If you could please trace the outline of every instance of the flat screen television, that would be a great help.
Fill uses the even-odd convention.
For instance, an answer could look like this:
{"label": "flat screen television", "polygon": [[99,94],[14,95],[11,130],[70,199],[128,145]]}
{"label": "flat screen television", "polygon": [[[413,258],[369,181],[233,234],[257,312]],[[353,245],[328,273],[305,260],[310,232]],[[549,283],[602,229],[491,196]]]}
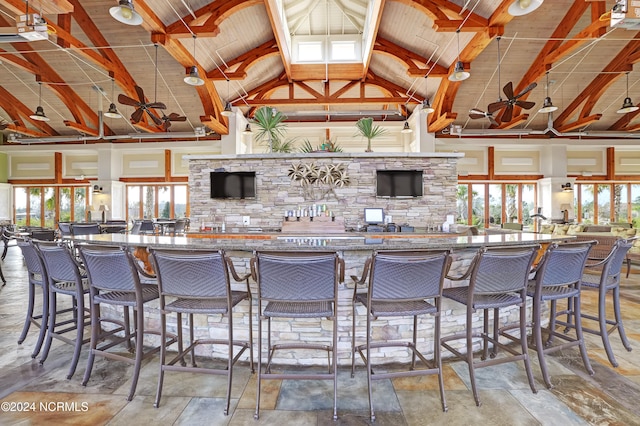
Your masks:
{"label": "flat screen television", "polygon": [[423,195],[423,170],[378,170],[376,174],[376,195],[380,197],[419,197]]}
{"label": "flat screen television", "polygon": [[238,199],[255,198],[255,172],[214,172],[210,173],[211,198],[226,199]]}

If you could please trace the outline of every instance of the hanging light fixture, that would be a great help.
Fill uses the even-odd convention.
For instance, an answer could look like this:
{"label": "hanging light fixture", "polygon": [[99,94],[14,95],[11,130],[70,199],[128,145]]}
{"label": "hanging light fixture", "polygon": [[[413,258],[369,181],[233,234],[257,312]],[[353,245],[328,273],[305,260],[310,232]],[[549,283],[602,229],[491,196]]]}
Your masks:
{"label": "hanging light fixture", "polygon": [[245,134],[251,134],[252,132],[250,125],[251,124],[246,124],[245,130],[242,132]]}
{"label": "hanging light fixture", "polygon": [[199,75],[198,69],[196,64],[196,41],[197,35],[194,33],[192,33],[193,41],[193,49],[194,65],[190,68],[190,72],[188,76],[184,78],[184,82],[190,85],[195,86],[199,86],[204,85],[204,81]]}
{"label": "hanging light fixture", "polygon": [[460,59],[460,52],[459,37],[460,29],[456,29],[457,38],[457,42],[458,52],[457,61],[453,73],[448,76],[448,80],[456,82],[465,80],[470,77],[470,73],[464,70],[463,62]]}
{"label": "hanging light fixture", "polygon": [[430,101],[427,97],[422,103],[422,109],[425,113],[430,114],[428,113],[432,113],[436,110],[430,105]]}
{"label": "hanging light fixture", "polygon": [[629,91],[628,78],[629,72],[627,72],[626,75],[626,97],[624,100],[622,107],[618,110],[617,109],[617,113],[622,114],[637,111],[640,107],[634,105],[629,96]]}
{"label": "hanging light fixture", "polygon": [[[109,118],[117,119],[122,117],[120,113],[118,111],[116,105],[112,102],[111,101],[108,111],[104,113],[104,117],[105,116]],[[114,80],[112,77],[112,101],[114,98]]]}
{"label": "hanging light fixture", "polygon": [[508,13],[513,16],[522,16],[528,14],[532,12],[541,6],[544,0],[516,0],[508,7]]}
{"label": "hanging light fixture", "polygon": [[567,182],[566,184],[562,184],[561,187],[562,191],[565,192],[573,192],[573,187],[572,189],[571,183]]}
{"label": "hanging light fixture", "polygon": [[42,83],[38,81],[39,87],[39,101],[35,113],[29,116],[32,120],[47,122],[51,120],[45,115],[43,107],[41,105]]}
{"label": "hanging light fixture", "polygon": [[229,85],[230,83],[228,77],[227,79],[227,100],[225,104],[225,107],[221,114],[226,117],[229,117],[233,115],[232,106],[228,99],[229,99]]}
{"label": "hanging light fixture", "polygon": [[546,95],[542,108],[540,108],[538,112],[541,113],[550,113],[557,110],[558,108],[559,107],[553,105],[550,97],[549,96],[549,74],[550,73],[546,72]]}
{"label": "hanging light fixture", "polygon": [[122,23],[129,25],[138,25],[142,24],[143,20],[140,14],[135,11],[132,0],[119,0],[118,6],[114,6],[109,9],[109,13],[113,18]]}
{"label": "hanging light fixture", "polygon": [[405,120],[403,130],[402,128],[401,133],[406,133],[404,134],[412,133],[413,131],[410,127],[407,121],[406,122]]}

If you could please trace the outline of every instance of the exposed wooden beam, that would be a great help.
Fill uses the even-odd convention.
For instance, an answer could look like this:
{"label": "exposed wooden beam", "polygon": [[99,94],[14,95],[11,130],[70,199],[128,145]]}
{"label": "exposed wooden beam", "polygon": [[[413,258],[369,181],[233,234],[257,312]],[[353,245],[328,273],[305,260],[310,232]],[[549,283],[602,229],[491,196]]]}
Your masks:
{"label": "exposed wooden beam", "polygon": [[247,70],[261,60],[274,55],[279,55],[279,48],[274,38],[256,47],[235,58],[225,61],[227,68],[224,69],[216,68],[206,72],[207,77],[214,80],[241,80],[246,78]]}
{"label": "exposed wooden beam", "polygon": [[370,24],[363,40],[363,57],[362,78],[364,81],[364,76],[367,74],[374,49],[374,43],[377,38],[379,28],[382,17],[382,11],[385,4],[385,0],[371,0],[369,3],[371,13],[368,15],[372,18]]}
{"label": "exposed wooden beam", "polygon": [[279,48],[282,61],[285,71],[285,73],[289,82],[293,81],[291,66],[292,66],[291,51],[291,47],[288,43],[288,34],[285,33],[286,25],[282,20],[278,8],[278,4],[276,0],[264,0],[265,5],[272,29]]}
{"label": "exposed wooden beam", "polygon": [[220,33],[219,24],[226,18],[232,14],[252,6],[263,4],[263,0],[226,0],[224,1],[211,1],[203,7],[193,11],[195,18],[190,14],[182,16],[174,22],[166,26],[166,33],[173,38],[191,38],[192,32],[204,37],[215,37]]}
{"label": "exposed wooden beam", "polygon": [[375,52],[385,54],[398,60],[404,64],[407,68],[407,72],[408,76],[414,78],[423,77],[428,73],[430,77],[438,77],[440,78],[448,76],[448,69],[445,67],[434,62],[429,62],[428,59],[390,41],[379,36],[376,40],[374,47]]}

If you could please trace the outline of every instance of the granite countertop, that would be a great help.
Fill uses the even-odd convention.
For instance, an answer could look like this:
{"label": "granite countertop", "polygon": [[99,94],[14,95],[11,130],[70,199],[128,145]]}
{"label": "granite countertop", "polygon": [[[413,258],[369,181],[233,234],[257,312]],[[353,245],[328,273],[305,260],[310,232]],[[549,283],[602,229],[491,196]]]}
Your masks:
{"label": "granite countertop", "polygon": [[230,233],[228,234],[200,234],[196,236],[178,237],[120,234],[109,234],[89,235],[73,237],[73,241],[94,244],[143,247],[207,249],[219,248],[230,251],[276,250],[281,251],[296,251],[302,249],[321,249],[341,251],[346,250],[388,250],[449,248],[453,249],[478,248],[484,246],[507,246],[546,243],[559,240],[565,240],[568,236],[556,236],[549,234],[522,233],[470,236],[462,236],[455,234],[413,234],[391,233],[382,234],[362,233],[346,233],[330,235],[313,235],[270,233]]}

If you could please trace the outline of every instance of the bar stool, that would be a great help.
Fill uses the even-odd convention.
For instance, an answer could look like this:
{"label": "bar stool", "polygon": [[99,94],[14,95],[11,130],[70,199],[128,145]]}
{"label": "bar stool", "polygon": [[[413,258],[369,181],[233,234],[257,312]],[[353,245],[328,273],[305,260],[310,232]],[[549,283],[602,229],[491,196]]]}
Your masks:
{"label": "bar stool", "polygon": [[[134,367],[130,389],[127,400],[131,401],[134,396],[143,359],[147,358],[160,350],[160,345],[144,352],[143,343],[145,333],[160,334],[159,330],[146,330],[144,326],[144,304],[159,298],[157,284],[142,284],[135,259],[126,248],[89,246],[79,246],[79,252],[87,273],[90,289],[91,331],[90,351],[82,385],[86,386],[91,376],[96,355],[115,360],[133,363]],[[102,316],[101,305],[123,306],[123,320]],[[132,351],[131,342],[135,338],[135,354],[133,358],[108,351],[113,347],[125,342],[128,349]],[[130,323],[130,306],[134,311],[134,323],[132,331]],[[108,330],[103,330],[102,324],[116,325]],[[165,345],[175,342],[175,336],[170,336]]]}
{"label": "bar stool", "polygon": [[[564,315],[581,316],[581,284],[586,262],[589,254],[596,241],[560,244],[552,243],[545,252],[542,258],[534,270],[535,278],[529,282],[527,294],[533,300],[532,327],[532,335],[533,345],[529,345],[530,349],[536,350],[542,374],[545,384],[549,389],[553,388],[547,369],[545,355],[554,352],[575,346],[579,347],[585,370],[591,375],[595,374],[589,360],[580,321],[576,322],[575,337],[563,332],[557,331],[557,317]],[[550,311],[548,328],[542,329],[542,305],[550,301]],[[557,311],[557,300],[567,299],[568,305],[567,310]],[[516,342],[520,338],[509,334],[507,330],[516,326],[500,329],[501,334]],[[563,340],[562,344],[553,344],[554,337]],[[543,330],[548,338],[543,342]]]}
{"label": "bar stool", "polygon": [[[154,406],[159,407],[165,371],[177,371],[223,375],[227,375],[227,390],[224,414],[228,415],[232,382],[233,366],[246,349],[250,352],[250,367],[253,373],[251,293],[248,279],[250,275],[238,276],[230,259],[226,257],[223,251],[167,250],[150,249],[152,263],[157,275],[159,292],[161,328],[161,341],[167,341],[167,314],[177,313],[177,332],[178,354],[168,362],[166,359],[167,353],[165,344],[160,347],[160,373]],[[194,314],[218,314],[228,316],[228,339],[194,339]],[[203,368],[197,367],[195,359],[195,348],[201,344],[224,345],[227,349],[227,365],[225,369]],[[245,299],[249,302],[249,341],[233,340],[233,308]],[[188,314],[189,332],[189,347],[183,349],[182,314]],[[246,289],[242,291],[231,290],[229,272],[237,282],[245,281]],[[192,367],[186,366],[184,359],[191,352]],[[234,355],[234,345],[240,348],[239,352]],[[179,360],[182,365],[175,365]]]}
{"label": "bar stool", "polygon": [[[468,286],[448,288],[443,290],[443,296],[466,306],[466,329],[464,333],[459,333],[441,338],[441,345],[462,360],[468,364],[471,387],[476,405],[480,406],[475,379],[475,369],[493,365],[522,360],[524,363],[530,387],[533,393],[537,393],[530,364],[526,334],[526,292],[529,273],[540,246],[533,246],[481,248],[466,273],[459,277],[446,277],[456,281],[469,279]],[[499,308],[519,306],[519,323],[521,350],[519,351],[498,341],[499,335]],[[483,328],[480,333],[473,330],[473,315],[478,310],[483,310]],[[475,360],[473,352],[473,338],[481,338],[482,356],[481,360]],[[466,353],[462,353],[447,342],[462,339],[466,340]],[[493,333],[489,335],[489,309],[493,309]],[[498,347],[511,354],[511,356],[496,358]],[[488,357],[489,343],[493,344],[491,358]]]}
{"label": "bar stool", "polygon": [[[352,358],[351,375],[354,376],[355,354],[357,350],[367,367],[367,377],[371,422],[375,421],[375,416],[372,397],[372,380],[401,377],[438,374],[442,411],[447,411],[443,380],[439,343],[440,339],[441,301],[444,278],[451,264],[449,250],[443,251],[423,251],[401,252],[378,251],[366,262],[362,278],[352,277],[355,282],[353,299]],[[393,341],[373,342],[372,322],[380,317],[400,317],[413,316],[413,337],[411,342]],[[411,350],[411,361],[409,370],[383,373],[373,373],[372,368],[371,348],[402,347]],[[417,348],[418,316],[428,314],[435,317],[433,332],[433,362],[428,361]],[[355,335],[357,313],[356,308],[358,302],[367,309],[366,330],[366,344],[356,346]],[[426,365],[427,369],[415,369],[416,357]],[[358,291],[358,285],[364,285],[368,280],[368,290],[363,293]]]}
{"label": "bar stool", "polygon": [[[34,245],[30,240],[16,239],[17,246],[21,249],[27,270],[28,276],[28,305],[25,320],[21,334],[18,340],[18,344],[22,344],[25,340],[29,331],[31,324],[39,328],[39,335],[31,356],[35,359],[41,349],[46,334],[49,304],[48,278],[43,260]],[[34,314],[35,304],[35,296],[37,289],[42,295],[42,310],[40,314]],[[69,308],[64,311],[68,312],[73,309]]]}
{"label": "bar stool", "polygon": [[[338,281],[343,282],[344,262],[335,252],[256,252],[251,262],[252,275],[258,286],[258,367],[256,408],[254,419],[259,419],[261,383],[262,379],[299,379],[334,380],[333,420],[337,420],[337,292]],[[332,321],[332,339],[330,345],[313,342],[272,343],[271,324],[272,318],[326,318]],[[275,352],[282,349],[287,350],[302,349],[327,351],[329,373],[311,373],[299,374],[282,372],[278,373],[271,372],[271,365]],[[267,365],[262,369],[262,329],[264,320],[267,320]]]}
{"label": "bar stool", "polygon": [[[617,329],[624,348],[628,351],[633,350],[626,336],[620,310],[620,279],[624,262],[628,251],[633,245],[634,238],[630,239],[617,239],[607,257],[594,263],[588,262],[586,266],[586,270],[592,270],[596,273],[585,273],[582,278],[582,288],[592,288],[598,290],[598,315],[593,315],[582,313],[581,318],[599,323],[597,329],[589,328],[582,326],[583,332],[601,336],[608,359],[613,367],[619,367],[612,349],[609,336]],[[606,305],[606,298],[609,293],[611,294],[614,318],[607,318]],[[565,324],[568,328],[575,327],[570,314]]]}
{"label": "bar stool", "polygon": [[[84,297],[89,291],[88,285],[85,275],[72,252],[67,246],[53,242],[36,241],[35,245],[43,259],[49,282],[49,315],[45,345],[41,354],[40,364],[44,363],[48,356],[53,338],[57,339],[74,346],[74,350],[67,378],[71,379],[76,369],[79,359],[82,345],[90,340],[84,338],[84,327],[90,325],[90,315],[85,308]],[[58,321],[57,298],[58,294],[72,297],[73,306],[73,319]],[[75,332],[75,337],[68,337],[69,332]]]}

